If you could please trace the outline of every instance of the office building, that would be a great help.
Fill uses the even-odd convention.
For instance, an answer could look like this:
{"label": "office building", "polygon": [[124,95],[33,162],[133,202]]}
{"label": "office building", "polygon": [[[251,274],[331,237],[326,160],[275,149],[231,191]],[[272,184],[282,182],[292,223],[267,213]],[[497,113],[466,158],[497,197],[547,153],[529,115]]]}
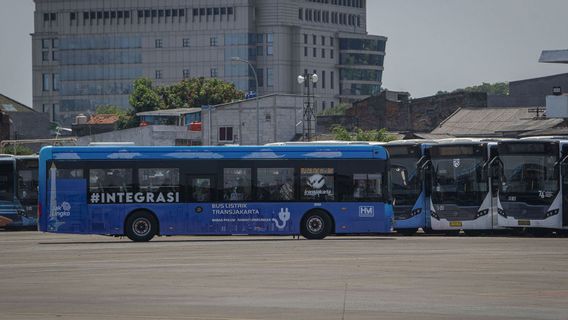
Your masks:
{"label": "office building", "polygon": [[316,113],[336,105],[341,101],[353,101],[380,93],[386,38],[366,34],[366,0],[360,0],[143,0],[138,1],[128,0],[35,0],[35,31],[32,36],[33,46],[33,106],[36,110],[50,113],[51,120],[69,125],[79,113],[92,113],[99,105],[114,105],[128,107],[133,80],[142,77],[151,78],[156,85],[170,84],[191,77],[216,77],[234,83],[242,91],[255,91],[255,79],[248,65],[231,59],[237,57],[250,62],[257,72],[260,95],[277,94],[303,94],[308,84],[298,85],[297,75],[308,73],[317,73],[320,80],[309,89],[316,97]]}

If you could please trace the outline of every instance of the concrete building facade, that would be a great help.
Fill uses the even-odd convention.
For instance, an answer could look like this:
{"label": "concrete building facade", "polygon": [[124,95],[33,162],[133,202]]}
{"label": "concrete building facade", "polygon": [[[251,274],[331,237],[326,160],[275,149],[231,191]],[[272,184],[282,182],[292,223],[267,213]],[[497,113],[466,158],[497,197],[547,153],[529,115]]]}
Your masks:
{"label": "concrete building facade", "polygon": [[32,36],[33,58],[33,106],[36,110],[50,113],[51,120],[69,125],[77,114],[95,110],[96,106],[107,105],[128,106],[128,96],[132,90],[133,80],[142,77],[150,78],[159,86],[192,77],[216,77],[236,84],[242,91],[255,91],[255,80],[247,64],[231,61],[232,56],[249,61],[257,71],[259,85],[258,94],[301,94],[307,89],[296,82],[298,74],[317,73],[321,81],[314,85],[316,100],[316,112],[332,107],[341,101],[352,101],[380,93],[386,42],[386,37],[369,35],[366,30],[366,0],[148,0],[142,1],[120,0],[34,0],[36,5],[35,18],[35,31]]}

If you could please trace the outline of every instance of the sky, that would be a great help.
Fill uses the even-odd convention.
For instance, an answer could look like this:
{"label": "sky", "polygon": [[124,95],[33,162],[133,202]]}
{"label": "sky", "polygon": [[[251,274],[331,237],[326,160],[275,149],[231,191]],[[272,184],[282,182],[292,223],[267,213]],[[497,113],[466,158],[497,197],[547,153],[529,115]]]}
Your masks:
{"label": "sky", "polygon": [[[485,82],[511,81],[568,72],[568,65],[544,64],[538,63],[540,52],[545,49],[568,49],[568,1],[564,0],[368,0],[367,21],[369,33],[388,37],[382,87],[392,90],[409,91],[414,98],[435,94],[439,90],[448,91]],[[0,92],[27,105],[32,106],[31,32],[33,34],[33,17],[34,5],[32,0],[1,0],[4,7],[11,10],[0,10],[0,38],[2,45],[0,52]]]}

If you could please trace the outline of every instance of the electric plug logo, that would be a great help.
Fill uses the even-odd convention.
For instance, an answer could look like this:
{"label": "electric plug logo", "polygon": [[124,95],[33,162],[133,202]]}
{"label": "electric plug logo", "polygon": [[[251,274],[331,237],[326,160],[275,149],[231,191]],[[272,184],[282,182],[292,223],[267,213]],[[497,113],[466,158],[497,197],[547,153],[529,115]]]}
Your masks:
{"label": "electric plug logo", "polygon": [[291,214],[288,208],[281,208],[279,213],[278,216],[280,220],[279,220],[275,218],[272,219],[278,229],[282,229],[281,230],[285,228],[287,223],[290,219],[291,218]]}

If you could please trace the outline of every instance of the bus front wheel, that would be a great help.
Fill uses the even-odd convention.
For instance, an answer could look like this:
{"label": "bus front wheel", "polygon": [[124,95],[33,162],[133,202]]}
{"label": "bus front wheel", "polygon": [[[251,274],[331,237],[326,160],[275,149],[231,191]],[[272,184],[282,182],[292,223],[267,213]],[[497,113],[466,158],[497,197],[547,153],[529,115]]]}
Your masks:
{"label": "bus front wheel", "polygon": [[323,239],[331,233],[332,226],[332,222],[330,216],[326,213],[318,210],[307,213],[303,218],[301,224],[301,235],[307,239]]}
{"label": "bus front wheel", "polygon": [[127,218],[125,226],[125,232],[128,238],[136,242],[146,242],[151,240],[157,233],[158,224],[156,219],[154,215],[148,212],[134,212]]}

